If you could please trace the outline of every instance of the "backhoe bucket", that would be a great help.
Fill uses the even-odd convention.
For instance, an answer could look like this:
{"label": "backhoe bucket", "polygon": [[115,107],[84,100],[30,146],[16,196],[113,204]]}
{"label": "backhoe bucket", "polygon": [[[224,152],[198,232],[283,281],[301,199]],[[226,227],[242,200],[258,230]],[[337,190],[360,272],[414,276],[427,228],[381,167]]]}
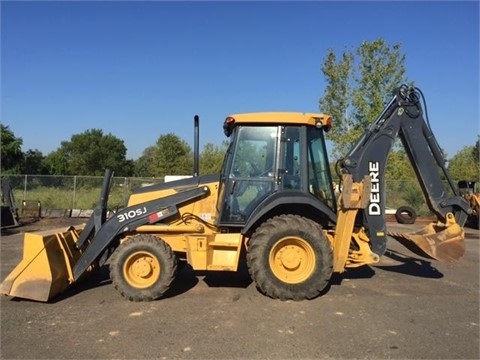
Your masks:
{"label": "backhoe bucket", "polygon": [[74,246],[83,227],[77,228],[71,227],[65,230],[64,228],[35,233],[25,233],[24,240],[23,258],[20,262],[0,285],[0,294],[34,300],[41,301],[47,301],[64,291],[68,286],[74,282],[73,272],[73,268],[75,264],[81,256],[81,252]]}
{"label": "backhoe bucket", "polygon": [[[393,237],[405,246],[414,252],[422,256],[427,255],[432,258],[443,262],[450,263],[458,261],[465,254],[464,232],[463,228],[456,222],[452,214],[448,214],[446,223],[431,223],[419,231],[411,233],[388,233],[388,235]],[[418,248],[424,253],[418,253]]]}

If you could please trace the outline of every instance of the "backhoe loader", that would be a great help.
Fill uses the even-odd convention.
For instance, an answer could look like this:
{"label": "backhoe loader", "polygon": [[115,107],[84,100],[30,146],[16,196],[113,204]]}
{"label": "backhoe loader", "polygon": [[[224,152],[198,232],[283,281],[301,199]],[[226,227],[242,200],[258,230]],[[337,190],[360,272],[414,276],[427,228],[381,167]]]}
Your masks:
{"label": "backhoe loader", "polygon": [[[0,292],[10,296],[43,301],[48,301],[103,265],[108,264],[112,283],[121,295],[132,301],[148,301],[160,298],[169,289],[179,264],[187,263],[195,270],[222,271],[236,271],[240,261],[246,261],[250,275],[260,292],[272,298],[284,300],[314,299],[323,292],[334,272],[340,273],[349,268],[378,263],[385,250],[389,236],[415,246],[422,255],[445,262],[454,262],[460,259],[465,251],[463,226],[470,211],[468,203],[462,198],[447,172],[440,150],[424,113],[420,89],[402,86],[394,92],[391,100],[344,159],[338,162],[337,168],[342,180],[340,197],[335,198],[324,135],[332,126],[332,118],[327,114],[274,112],[237,114],[226,117],[223,126],[224,134],[231,139],[220,174],[198,175],[198,116],[195,117],[195,156],[193,177],[136,189],[131,194],[126,207],[107,218],[107,202],[112,173],[106,170],[98,205],[89,221],[80,227],[57,231],[25,234],[23,259],[1,284]],[[438,220],[419,231],[405,234],[387,234],[385,219],[385,168],[388,154],[396,138],[401,139],[419,181],[429,207]]]}

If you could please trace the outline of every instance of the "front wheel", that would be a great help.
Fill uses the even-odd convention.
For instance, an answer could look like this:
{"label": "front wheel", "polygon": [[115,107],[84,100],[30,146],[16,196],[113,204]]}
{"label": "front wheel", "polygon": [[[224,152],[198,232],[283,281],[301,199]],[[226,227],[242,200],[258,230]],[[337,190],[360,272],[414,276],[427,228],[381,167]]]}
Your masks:
{"label": "front wheel", "polygon": [[250,239],[247,254],[247,263],[251,277],[255,282],[258,289],[267,296],[283,300],[298,300],[311,299],[319,295],[329,282],[333,269],[333,254],[331,245],[320,225],[309,219],[294,215],[282,215],[270,219],[259,227]]}
{"label": "front wheel", "polygon": [[110,260],[110,277],[115,288],[119,291],[121,295],[132,301],[149,301],[157,299],[163,295],[168,289],[175,276],[177,265],[176,257],[169,245],[162,240],[152,235],[143,235],[137,235],[121,244],[117,247]]}

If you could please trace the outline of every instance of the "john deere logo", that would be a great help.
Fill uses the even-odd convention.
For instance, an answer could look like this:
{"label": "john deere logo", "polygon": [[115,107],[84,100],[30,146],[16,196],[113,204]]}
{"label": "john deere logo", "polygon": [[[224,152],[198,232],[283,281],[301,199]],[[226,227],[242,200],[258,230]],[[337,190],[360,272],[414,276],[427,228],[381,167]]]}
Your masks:
{"label": "john deere logo", "polygon": [[380,167],[378,162],[369,162],[369,175],[371,179],[371,184],[370,203],[368,207],[368,215],[381,215],[380,198],[380,181],[379,179]]}

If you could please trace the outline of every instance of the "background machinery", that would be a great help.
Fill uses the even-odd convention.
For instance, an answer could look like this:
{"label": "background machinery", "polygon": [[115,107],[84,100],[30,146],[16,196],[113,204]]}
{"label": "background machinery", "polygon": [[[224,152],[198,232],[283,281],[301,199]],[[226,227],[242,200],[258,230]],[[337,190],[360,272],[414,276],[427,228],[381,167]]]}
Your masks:
{"label": "background machinery", "polygon": [[480,187],[478,182],[472,180],[468,181],[466,180],[462,180],[458,182],[458,187],[461,194],[464,198],[469,204],[472,211],[467,220],[467,224],[471,227],[476,229],[480,229],[480,223],[479,219],[480,215]]}
{"label": "background machinery", "polygon": [[1,230],[6,229],[14,227],[19,226],[19,221],[18,208],[17,208],[12,188],[10,182],[5,178],[0,179],[1,201],[1,209],[0,220]]}
{"label": "background machinery", "polygon": [[[465,252],[463,226],[470,211],[469,205],[461,196],[446,170],[440,149],[423,114],[421,91],[404,86],[396,90],[391,100],[346,157],[338,163],[342,192],[338,199],[334,195],[324,135],[332,126],[332,117],[322,114],[300,113],[261,113],[239,114],[227,117],[223,126],[224,132],[231,140],[220,174],[198,176],[198,117],[195,118],[196,134],[194,177],[137,189],[131,195],[125,208],[106,218],[107,201],[112,173],[106,170],[99,203],[88,222],[82,227],[44,233],[25,233],[23,259],[1,284],[0,292],[11,296],[47,301],[89,273],[108,262],[112,284],[125,297],[133,301],[146,301],[160,298],[170,286],[179,263],[189,263],[194,270],[236,271],[240,261],[246,260],[250,275],[260,291],[273,298],[298,300],[315,298],[324,290],[334,272],[342,272],[349,268],[377,263],[386,250],[387,232],[385,221],[385,167],[388,154],[396,138],[401,139],[417,176],[429,207],[439,220],[418,232],[390,235],[415,247],[424,255],[445,262],[456,262]],[[446,186],[441,177],[447,178]]]}

